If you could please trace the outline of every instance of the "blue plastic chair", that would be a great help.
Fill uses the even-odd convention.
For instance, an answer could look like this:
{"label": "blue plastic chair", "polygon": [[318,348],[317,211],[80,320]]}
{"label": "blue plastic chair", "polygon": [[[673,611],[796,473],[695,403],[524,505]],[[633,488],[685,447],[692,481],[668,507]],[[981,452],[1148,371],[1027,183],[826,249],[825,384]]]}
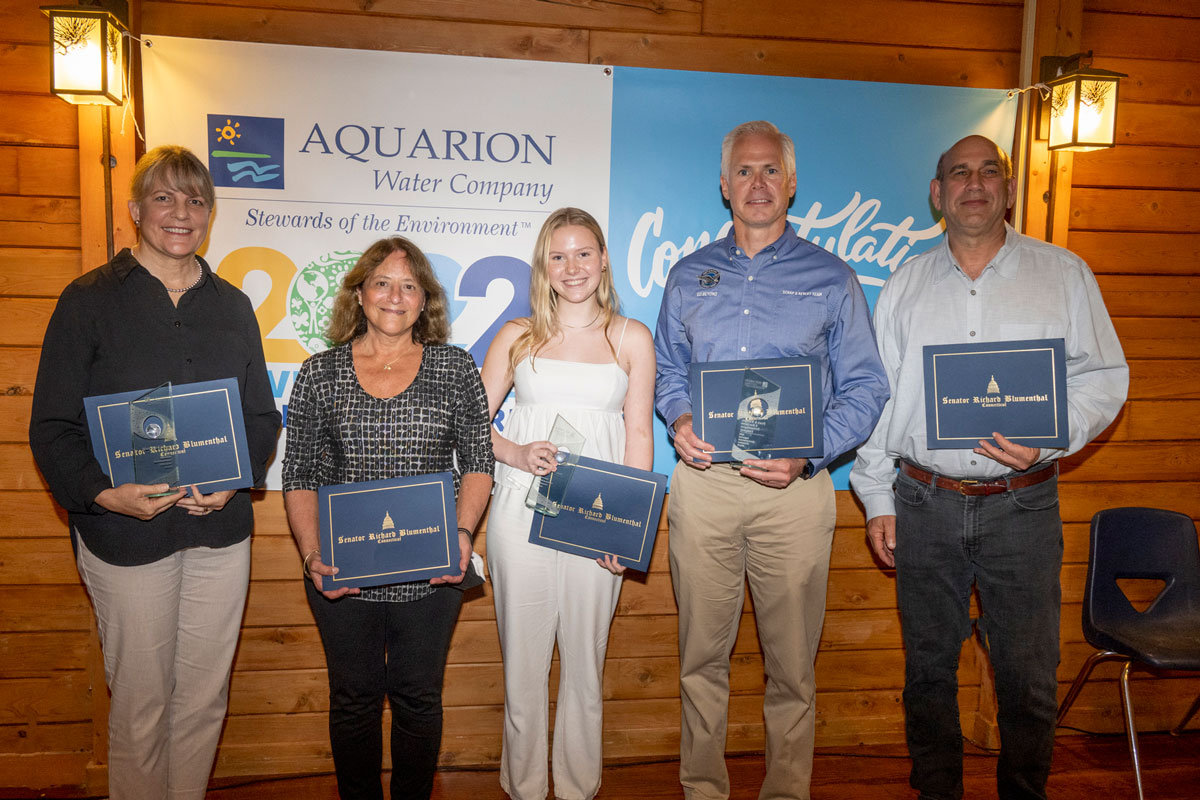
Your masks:
{"label": "blue plastic chair", "polygon": [[[1193,521],[1184,514],[1158,509],[1133,507],[1102,510],[1093,517],[1091,527],[1091,547],[1082,614],[1082,626],[1086,640],[1100,650],[1087,659],[1058,709],[1057,721],[1060,725],[1094,667],[1103,661],[1120,660],[1125,662],[1120,681],[1120,696],[1140,800],[1144,799],[1136,729],[1128,676],[1135,663],[1166,670],[1200,670],[1200,549]],[[1136,611],[1116,582],[1120,579],[1155,579],[1164,581],[1164,587],[1145,612]],[[1178,734],[1200,707],[1200,696],[1172,732]]]}

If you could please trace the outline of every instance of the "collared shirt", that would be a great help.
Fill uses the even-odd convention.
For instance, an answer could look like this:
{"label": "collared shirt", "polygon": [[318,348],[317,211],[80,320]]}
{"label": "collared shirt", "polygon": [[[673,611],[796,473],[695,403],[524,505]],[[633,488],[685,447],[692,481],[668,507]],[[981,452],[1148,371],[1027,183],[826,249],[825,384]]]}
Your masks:
{"label": "collared shirt", "polygon": [[822,376],[824,456],[811,460],[814,472],[864,440],[873,427],[888,396],[886,377],[875,344],[866,300],[854,271],[839,258],[803,239],[789,226],[780,238],[750,258],[737,246],[732,233],[679,261],[668,274],[655,337],[657,364],[656,407],[668,425],[691,410],[688,369],[692,362],[808,356],[819,358]]}
{"label": "collared shirt", "polygon": [[876,305],[874,317],[879,345],[893,394],[871,438],[859,450],[850,482],[864,504],[868,518],[896,513],[892,492],[896,458],[905,458],[940,474],[963,479],[992,479],[1010,472],[1011,468],[969,450],[929,450],[926,446],[926,430],[923,347],[929,345],[1048,338],[1065,339],[1069,446],[1064,450],[1042,450],[1042,462],[1076,452],[1114,420],[1126,397],[1129,370],[1095,278],[1084,261],[1068,251],[1007,229],[1005,243],[974,282],[957,265],[947,241],[904,264],[886,283]]}
{"label": "collared shirt", "polygon": [[249,492],[239,491],[220,512],[196,517],[175,506],[147,521],[107,511],[94,502],[97,495],[112,485],[93,455],[83,404],[83,397],[152,388],[168,381],[174,384],[231,378],[238,381],[254,483],[262,480],[277,440],[280,418],[266,371],[259,329],[250,301],[241,291],[216,275],[201,260],[202,282],[182,294],[176,307],[163,284],[150,274],[125,248],[109,263],[77,278],[62,292],[45,334],[35,388],[30,426],[30,443],[35,459],[56,500],[68,511],[70,523],[94,554],[110,564],[128,566],[150,563],[192,546],[225,547],[249,536],[253,523]]}

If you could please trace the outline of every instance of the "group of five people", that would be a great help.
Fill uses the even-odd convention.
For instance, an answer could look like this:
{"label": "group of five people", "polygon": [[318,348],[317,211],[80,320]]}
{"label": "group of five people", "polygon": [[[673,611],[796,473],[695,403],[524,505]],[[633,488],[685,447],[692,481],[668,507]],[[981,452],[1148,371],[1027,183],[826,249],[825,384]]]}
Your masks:
{"label": "group of five people", "polygon": [[[328,485],[448,471],[454,475],[461,572],[469,572],[475,532],[489,502],[487,554],[504,665],[505,706],[500,782],[515,800],[555,798],[590,800],[601,788],[603,663],[625,566],[612,556],[592,561],[529,544],[531,482],[556,468],[550,426],[559,415],[587,437],[583,455],[650,470],[654,410],[667,422],[678,455],[668,512],[670,570],[678,608],[681,712],[680,781],[688,800],[720,800],[731,793],[725,762],[730,660],[749,580],[763,656],[766,772],[759,800],[808,797],[816,723],[814,662],[821,635],[836,510],[828,464],[859,446],[851,482],[866,507],[868,539],[880,562],[895,569],[907,667],[904,698],[913,787],[930,800],[963,796],[956,672],[960,644],[971,633],[968,600],[974,584],[981,597],[980,627],[996,672],[1002,750],[997,779],[1001,798],[1044,798],[1053,741],[1062,547],[1055,460],[1082,447],[1114,418],[1126,394],[1128,370],[1094,278],[1080,258],[1012,231],[1003,220],[1013,198],[1011,163],[995,143],[972,135],[942,155],[929,191],[947,226],[944,242],[898,269],[883,289],[872,320],[855,272],[837,257],[797,236],[786,216],[797,186],[794,144],[772,124],[758,120],[735,127],[722,144],[720,186],[732,212],[732,232],[679,261],[668,274],[656,331],[621,315],[603,231],[590,214],[570,207],[551,213],[538,236],[530,270],[530,317],[510,321],[496,334],[481,369],[449,340],[448,302],[429,261],[413,243],[396,236],[371,245],[341,282],[328,334],[334,346],[304,362],[291,392],[283,470],[284,500],[329,669],[331,746],[342,798],[381,798],[383,700],[391,704],[392,798],[429,797],[441,742],[443,676],[462,597],[460,575],[361,589],[331,588],[319,544],[317,489]],[[203,797],[221,728],[249,572],[249,494],[110,482],[92,455],[82,398],[161,383],[237,378],[256,482],[269,461],[279,425],[250,301],[196,255],[207,234],[214,196],[206,168],[182,147],[148,152],[136,171],[130,207],[139,243],[65,289],[46,332],[29,430],[34,455],[55,497],[67,509],[79,568],[96,610],[111,694],[109,775],[112,798]],[[926,449],[921,348],[927,344],[1063,337],[1071,437],[1065,450],[1037,450],[996,435],[973,450]],[[824,455],[816,459],[747,460],[735,469],[712,461],[713,447],[693,429],[687,371],[694,362],[790,357],[816,357],[822,382]],[[548,740],[549,673],[556,643],[561,663],[552,749]],[[500,429],[491,422],[513,388],[516,404]]]}

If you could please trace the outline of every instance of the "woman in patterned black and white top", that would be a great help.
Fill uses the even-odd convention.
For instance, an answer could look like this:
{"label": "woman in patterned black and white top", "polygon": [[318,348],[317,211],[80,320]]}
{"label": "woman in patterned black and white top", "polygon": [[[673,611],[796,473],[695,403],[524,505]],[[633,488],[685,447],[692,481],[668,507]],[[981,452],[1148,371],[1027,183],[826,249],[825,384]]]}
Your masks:
{"label": "woman in patterned black and white top", "polygon": [[369,588],[325,590],[321,581],[338,570],[324,563],[319,549],[317,491],[319,486],[451,471],[454,477],[462,570],[466,572],[472,551],[472,536],[489,498],[494,463],[485,393],[474,363],[465,351],[445,344],[450,332],[445,294],[425,256],[409,241],[398,236],[373,243],[345,277],[335,303],[328,336],[338,345],[304,361],[288,404],[286,452],[283,464],[284,501],[290,525],[304,562],[308,600],[322,637],[330,683],[330,737],[341,798],[381,798],[382,702],[386,694],[391,704],[392,800],[430,797],[442,732],[441,688],[450,638],[461,605],[460,576]]}

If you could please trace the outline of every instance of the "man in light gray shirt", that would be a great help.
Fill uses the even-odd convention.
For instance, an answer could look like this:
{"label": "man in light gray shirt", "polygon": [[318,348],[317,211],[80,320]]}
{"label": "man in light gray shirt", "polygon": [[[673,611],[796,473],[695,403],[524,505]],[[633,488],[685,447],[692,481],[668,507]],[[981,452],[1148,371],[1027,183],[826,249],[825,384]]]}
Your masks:
{"label": "man in light gray shirt", "polygon": [[[1094,277],[1084,262],[1068,251],[1017,233],[1003,220],[1015,188],[1009,157],[986,137],[968,136],[941,156],[930,188],[932,204],[943,214],[947,232],[943,243],[903,265],[884,286],[874,312],[877,341],[893,392],[878,425],[859,451],[850,482],[866,508],[868,540],[881,563],[896,567],[898,600],[906,652],[906,733],[913,764],[910,782],[924,800],[956,800],[962,797],[962,749],[956,673],[962,643],[970,633],[969,601],[973,585],[980,597],[979,628],[988,647],[995,675],[1001,745],[997,779],[1000,799],[1044,798],[1054,739],[1061,594],[1062,531],[1057,492],[1057,459],[1079,450],[1114,419],[1126,397],[1129,369]],[[1065,341],[1070,444],[1063,450],[1035,449],[1008,440],[1001,430],[969,450],[927,449],[923,346],[1061,337]]]}

